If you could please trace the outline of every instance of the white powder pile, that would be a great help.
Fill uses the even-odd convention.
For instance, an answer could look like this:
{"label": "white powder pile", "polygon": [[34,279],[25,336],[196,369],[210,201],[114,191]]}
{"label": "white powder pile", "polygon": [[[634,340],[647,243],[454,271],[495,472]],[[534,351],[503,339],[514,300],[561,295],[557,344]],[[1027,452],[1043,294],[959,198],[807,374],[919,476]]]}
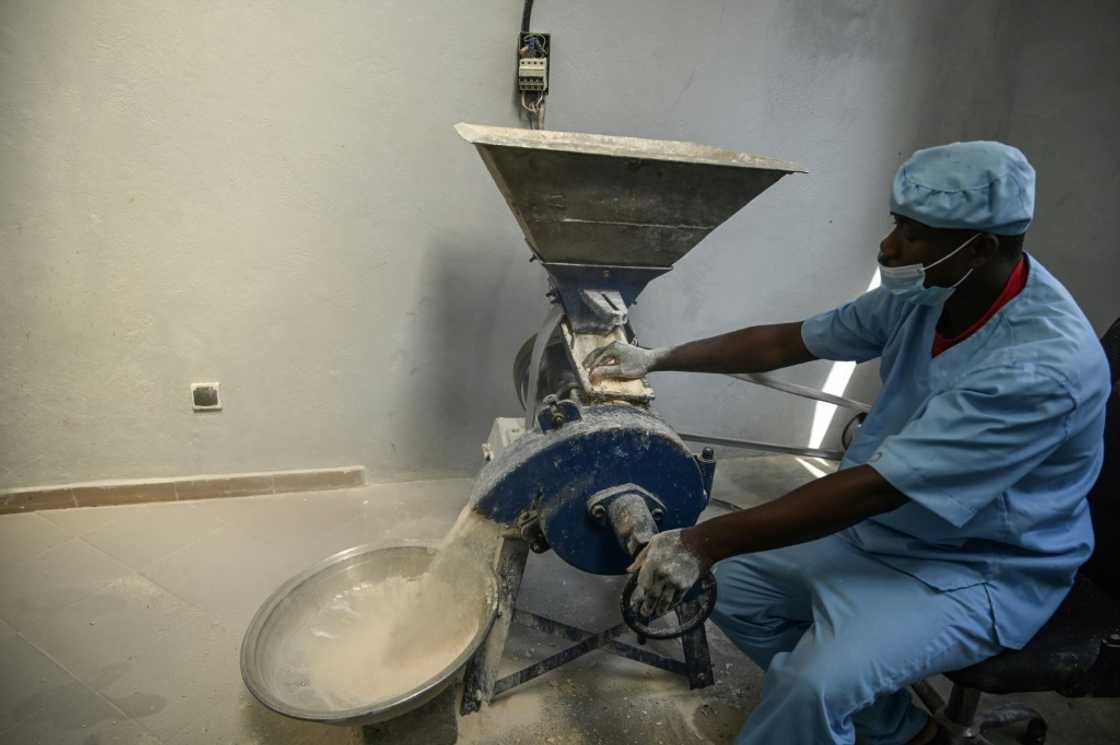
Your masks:
{"label": "white powder pile", "polygon": [[[346,709],[370,704],[396,696],[420,686],[444,669],[463,649],[477,630],[477,621],[468,614],[419,612],[432,603],[424,597],[429,593],[448,595],[448,588],[439,587],[429,576],[409,579],[394,577],[382,582],[357,588],[346,597],[337,599],[340,622],[333,630],[317,626],[316,632],[329,640],[310,661],[310,684],[331,709]],[[402,630],[407,636],[422,635],[426,643],[401,646]]]}
{"label": "white powder pile", "polygon": [[[395,625],[389,630],[390,653],[387,659],[393,663],[403,663],[414,649],[437,643],[440,638],[454,635],[449,627],[449,617],[461,615],[464,610],[477,621],[478,603],[483,599],[463,597],[463,580],[493,566],[495,553],[500,537],[501,526],[484,518],[468,506],[460,514],[455,524],[442,541],[437,554],[427,572],[419,578],[414,604],[408,611],[397,616]],[[468,644],[478,627],[476,622],[462,645]]]}
{"label": "white powder pile", "polygon": [[393,577],[375,582],[358,582],[337,595],[317,613],[298,647],[291,649],[284,677],[295,702],[309,708],[332,711],[367,706],[407,693],[433,679],[464,651],[478,632],[481,604],[488,601],[475,577],[492,567],[501,527],[466,508],[442,543],[428,571],[417,577]]}

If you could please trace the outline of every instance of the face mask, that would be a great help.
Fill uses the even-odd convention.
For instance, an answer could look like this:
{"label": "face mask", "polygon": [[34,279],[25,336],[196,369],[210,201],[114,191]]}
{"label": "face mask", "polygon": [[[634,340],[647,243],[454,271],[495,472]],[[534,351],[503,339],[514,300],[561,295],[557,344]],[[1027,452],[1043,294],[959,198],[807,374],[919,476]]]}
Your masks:
{"label": "face mask", "polygon": [[888,267],[879,262],[879,268],[882,285],[892,294],[914,304],[935,306],[943,304],[953,293],[957,287],[967,279],[973,272],[972,268],[951,287],[925,286],[926,272],[954,255],[982,234],[978,232],[948,254],[927,266],[919,263],[895,267]]}

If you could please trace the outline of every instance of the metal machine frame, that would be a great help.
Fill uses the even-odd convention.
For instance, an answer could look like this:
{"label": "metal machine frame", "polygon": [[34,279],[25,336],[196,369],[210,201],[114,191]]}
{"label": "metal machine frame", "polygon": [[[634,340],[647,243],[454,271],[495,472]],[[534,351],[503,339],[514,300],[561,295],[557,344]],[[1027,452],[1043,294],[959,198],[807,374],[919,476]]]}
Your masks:
{"label": "metal machine frame", "polygon": [[[688,679],[691,689],[703,688],[715,683],[706,634],[703,624],[681,637],[684,660],[680,661],[621,641],[616,638],[630,631],[625,622],[596,633],[515,607],[529,551],[529,543],[519,538],[505,539],[498,558],[498,607],[495,619],[487,638],[466,667],[460,713],[466,715],[479,711],[483,704],[502,694],[594,651],[599,650],[684,676]],[[573,643],[561,651],[502,678],[496,676],[512,623]],[[677,614],[682,623],[697,612],[695,599],[678,607]]]}

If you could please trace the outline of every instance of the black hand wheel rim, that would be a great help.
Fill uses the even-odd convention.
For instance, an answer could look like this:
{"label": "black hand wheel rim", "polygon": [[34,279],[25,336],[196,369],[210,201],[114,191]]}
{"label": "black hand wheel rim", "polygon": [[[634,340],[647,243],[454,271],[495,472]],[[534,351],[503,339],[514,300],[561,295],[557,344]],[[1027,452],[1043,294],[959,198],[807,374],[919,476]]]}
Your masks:
{"label": "black hand wheel rim", "polygon": [[658,639],[673,639],[684,635],[694,630],[706,622],[714,610],[717,599],[717,584],[714,575],[709,572],[703,576],[685,596],[682,602],[699,601],[699,609],[695,615],[674,627],[657,629],[648,626],[654,619],[643,620],[631,605],[631,598],[637,586],[638,573],[631,574],[620,598],[620,606],[622,617],[627,626],[641,638]]}

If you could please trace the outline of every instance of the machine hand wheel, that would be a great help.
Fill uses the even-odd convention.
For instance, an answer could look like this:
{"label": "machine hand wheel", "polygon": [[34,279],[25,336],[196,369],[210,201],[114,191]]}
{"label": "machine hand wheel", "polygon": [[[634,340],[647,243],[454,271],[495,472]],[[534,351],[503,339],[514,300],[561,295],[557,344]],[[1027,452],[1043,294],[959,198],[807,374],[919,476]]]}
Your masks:
{"label": "machine hand wheel", "polygon": [[708,572],[685,595],[680,604],[697,601],[697,612],[690,618],[681,621],[678,625],[667,628],[653,628],[648,624],[655,619],[643,619],[631,605],[631,598],[637,586],[638,574],[632,574],[627,582],[620,599],[621,614],[626,625],[638,635],[639,641],[646,639],[673,639],[684,635],[700,626],[708,619],[715,607],[717,599],[717,584],[714,575]]}

